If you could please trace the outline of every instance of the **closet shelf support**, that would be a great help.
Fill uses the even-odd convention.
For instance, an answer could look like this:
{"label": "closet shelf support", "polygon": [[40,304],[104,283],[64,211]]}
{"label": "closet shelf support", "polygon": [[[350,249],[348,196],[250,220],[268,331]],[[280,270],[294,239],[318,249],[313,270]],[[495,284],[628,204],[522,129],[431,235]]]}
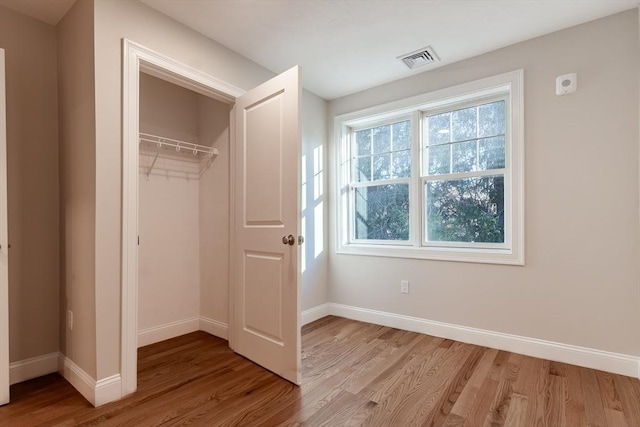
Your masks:
{"label": "closet shelf support", "polygon": [[158,147],[158,149],[150,166],[146,174],[146,176],[148,179],[155,165],[157,159],[160,152],[160,147]]}

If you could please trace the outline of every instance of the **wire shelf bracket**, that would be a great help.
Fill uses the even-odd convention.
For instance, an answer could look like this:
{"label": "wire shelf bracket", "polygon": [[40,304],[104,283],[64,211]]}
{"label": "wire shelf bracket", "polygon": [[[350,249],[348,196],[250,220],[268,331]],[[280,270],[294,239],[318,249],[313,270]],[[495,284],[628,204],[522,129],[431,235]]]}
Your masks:
{"label": "wire shelf bracket", "polygon": [[163,146],[166,146],[175,148],[176,152],[180,152],[184,149],[184,152],[191,153],[196,157],[200,154],[210,158],[219,154],[219,150],[215,148],[174,139],[159,136],[141,132],[139,135],[139,142],[142,143],[154,144],[158,147],[154,158],[146,174],[147,178],[149,177],[156,163],[159,154]]}

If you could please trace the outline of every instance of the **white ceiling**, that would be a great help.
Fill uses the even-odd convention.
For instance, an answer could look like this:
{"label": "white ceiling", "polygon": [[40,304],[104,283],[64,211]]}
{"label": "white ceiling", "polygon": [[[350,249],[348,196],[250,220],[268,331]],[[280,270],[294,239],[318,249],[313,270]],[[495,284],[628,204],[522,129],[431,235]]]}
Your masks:
{"label": "white ceiling", "polygon": [[[346,0],[140,0],[145,3],[277,73],[297,64],[302,66],[304,87],[325,99],[331,99],[467,58],[535,37],[638,6],[639,0]],[[441,59],[439,63],[410,71],[396,57],[430,45]]]}
{"label": "white ceiling", "polygon": [[[302,65],[304,87],[326,99],[331,99],[484,53],[502,47],[638,6],[639,0],[139,0],[277,73],[296,65]],[[74,0],[0,0],[0,4],[54,24],[65,14]],[[410,71],[396,57],[431,45],[440,58],[440,62]]]}

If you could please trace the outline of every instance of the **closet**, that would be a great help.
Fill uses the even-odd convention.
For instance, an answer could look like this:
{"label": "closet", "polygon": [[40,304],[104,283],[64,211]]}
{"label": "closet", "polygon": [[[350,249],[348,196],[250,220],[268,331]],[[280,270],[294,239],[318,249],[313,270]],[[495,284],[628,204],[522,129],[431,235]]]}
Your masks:
{"label": "closet", "polygon": [[139,211],[138,284],[138,346],[147,345],[200,329],[227,339],[229,262],[229,192],[230,186],[229,157],[229,105],[153,76],[140,72],[138,207]]}
{"label": "closet", "polygon": [[299,271],[299,168],[301,84],[299,67],[294,67],[248,90],[244,90],[163,56],[125,39],[123,70],[123,163],[122,340],[123,356],[121,366],[122,394],[132,393],[137,387],[137,344],[146,345],[199,329],[230,340],[230,347],[237,353],[298,385],[301,378]]}

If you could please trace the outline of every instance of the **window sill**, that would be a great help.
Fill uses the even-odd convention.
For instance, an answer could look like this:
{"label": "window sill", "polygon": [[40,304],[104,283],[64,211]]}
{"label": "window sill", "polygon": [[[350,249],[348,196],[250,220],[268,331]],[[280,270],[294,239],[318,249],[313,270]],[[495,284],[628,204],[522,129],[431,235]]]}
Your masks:
{"label": "window sill", "polygon": [[336,253],[342,255],[376,256],[381,257],[434,260],[443,261],[511,265],[524,265],[524,250],[517,251],[502,249],[481,249],[459,248],[445,248],[394,246],[389,245],[381,246],[361,244],[350,244],[348,245],[341,245],[337,248]]}

